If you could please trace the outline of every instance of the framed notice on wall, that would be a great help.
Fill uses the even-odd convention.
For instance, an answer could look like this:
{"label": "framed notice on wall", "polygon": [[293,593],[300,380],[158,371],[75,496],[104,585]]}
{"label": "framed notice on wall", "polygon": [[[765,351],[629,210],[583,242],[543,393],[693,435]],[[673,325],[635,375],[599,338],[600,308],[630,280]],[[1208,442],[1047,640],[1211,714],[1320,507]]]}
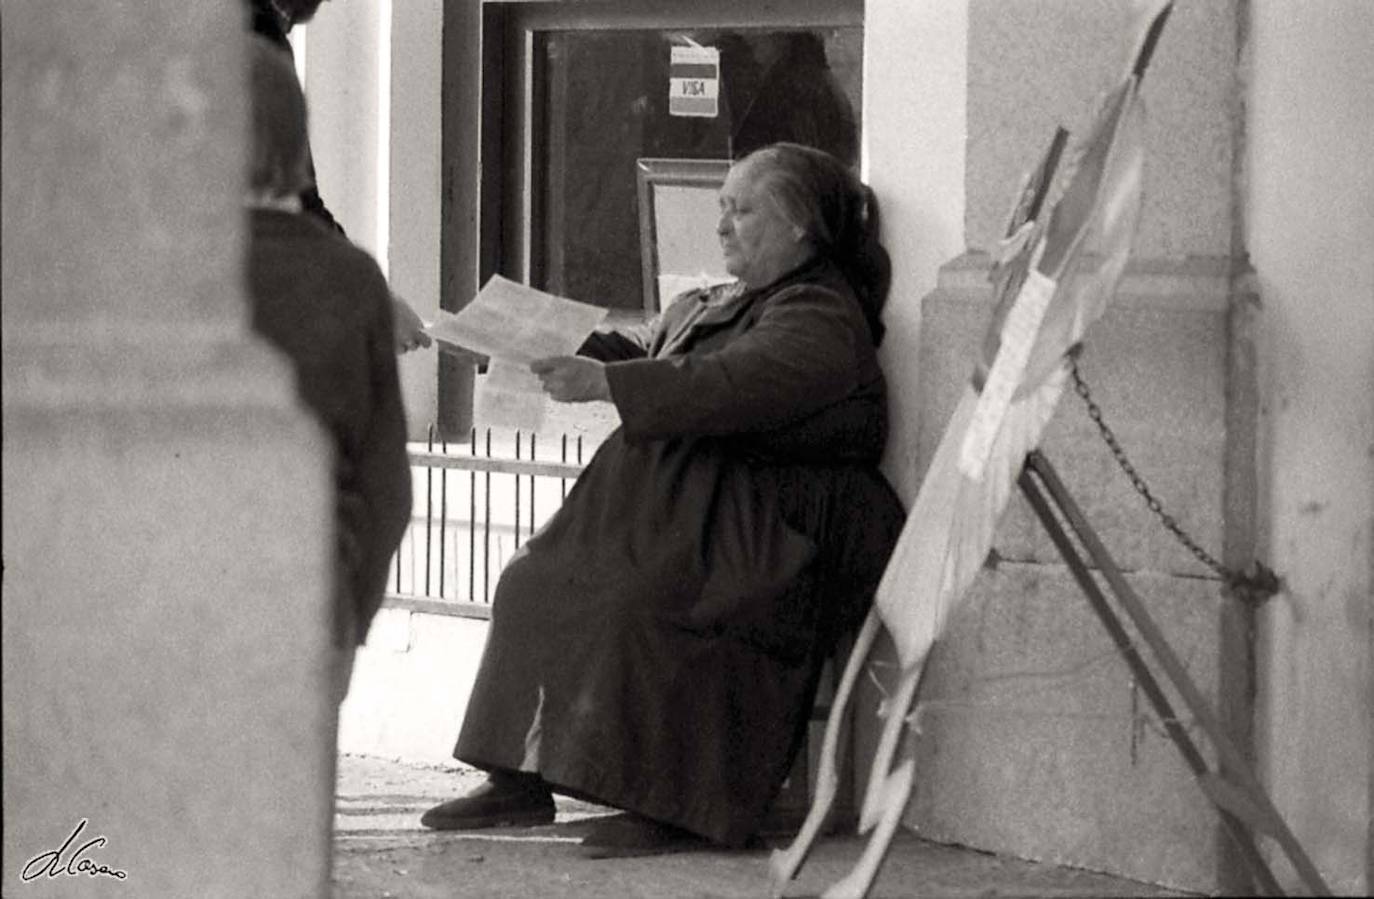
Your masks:
{"label": "framed notice on wall", "polygon": [[697,287],[732,280],[725,270],[716,231],[719,214],[718,193],[730,166],[729,160],[641,158],[637,161],[637,181],[645,313],[656,314],[682,292]]}

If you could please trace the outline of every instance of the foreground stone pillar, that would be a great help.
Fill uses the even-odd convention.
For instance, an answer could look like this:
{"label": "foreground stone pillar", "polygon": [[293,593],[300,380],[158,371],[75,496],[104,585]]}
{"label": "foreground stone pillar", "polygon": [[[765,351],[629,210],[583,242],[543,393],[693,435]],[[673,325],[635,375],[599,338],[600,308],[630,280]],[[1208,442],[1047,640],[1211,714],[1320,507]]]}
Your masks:
{"label": "foreground stone pillar", "polygon": [[327,688],[330,491],[326,441],[296,402],[287,365],[248,335],[240,279],[243,233],[240,207],[246,114],[241,11],[238,2],[55,3],[6,0],[3,39],[3,482],[4,894],[43,896],[307,896],[327,893],[335,715]]}

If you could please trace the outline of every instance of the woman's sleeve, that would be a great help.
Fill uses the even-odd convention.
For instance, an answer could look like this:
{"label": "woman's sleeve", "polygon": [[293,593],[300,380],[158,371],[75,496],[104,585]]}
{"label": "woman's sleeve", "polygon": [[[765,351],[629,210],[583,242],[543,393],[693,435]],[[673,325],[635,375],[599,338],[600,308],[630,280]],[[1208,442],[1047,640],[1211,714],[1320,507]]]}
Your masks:
{"label": "woman's sleeve", "polygon": [[720,435],[766,431],[792,423],[850,395],[857,389],[867,330],[856,302],[834,291],[813,285],[800,285],[770,297],[754,325],[720,349],[707,353],[610,363],[605,373],[628,439],[634,440],[690,435]]}
{"label": "woman's sleeve", "polygon": [[642,322],[606,330],[593,332],[577,350],[577,354],[610,363],[641,359],[652,356],[663,340],[665,335],[681,325],[685,315],[705,294],[705,290],[695,289],[677,296],[665,310]]}
{"label": "woman's sleeve", "polygon": [[606,362],[613,362],[644,358],[648,355],[652,339],[652,332],[647,324],[609,331],[594,331],[577,350],[577,354]]}

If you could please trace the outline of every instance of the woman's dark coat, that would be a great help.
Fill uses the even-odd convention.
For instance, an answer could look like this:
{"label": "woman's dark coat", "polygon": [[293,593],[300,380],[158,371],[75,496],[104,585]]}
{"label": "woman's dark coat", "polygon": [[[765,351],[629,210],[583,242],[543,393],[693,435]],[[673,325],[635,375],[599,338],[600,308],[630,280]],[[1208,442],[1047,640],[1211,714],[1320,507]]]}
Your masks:
{"label": "woman's dark coat", "polygon": [[488,642],[454,756],[479,767],[533,770],[558,788],[692,830],[720,842],[737,845],[755,832],[788,772],[813,699],[819,667],[841,627],[852,626],[865,612],[901,524],[902,508],[876,468],[885,438],[885,387],[864,315],[835,267],[815,262],[759,291],[723,288],[686,294],[638,333],[594,334],[580,352],[608,361],[607,378],[623,423],[603,444],[558,511],[510,562],[497,587]]}

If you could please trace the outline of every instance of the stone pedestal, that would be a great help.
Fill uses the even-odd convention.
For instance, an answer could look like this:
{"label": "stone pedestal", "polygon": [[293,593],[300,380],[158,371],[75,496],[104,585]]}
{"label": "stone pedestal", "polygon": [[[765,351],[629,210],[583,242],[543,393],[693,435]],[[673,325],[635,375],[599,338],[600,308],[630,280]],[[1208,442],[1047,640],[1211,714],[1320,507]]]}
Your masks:
{"label": "stone pedestal", "polygon": [[[918,788],[907,820],[924,836],[1024,857],[1089,868],[1186,889],[1218,889],[1216,816],[1027,503],[1015,492],[993,544],[999,563],[981,575],[931,659],[919,700]],[[1110,310],[1092,331],[1079,368],[1132,461],[1198,543],[1219,553],[1226,530],[1225,494],[1228,277],[1226,260],[1141,263],[1130,269]],[[1206,696],[1214,703],[1219,679],[1222,595],[1219,581],[1165,531],[1118,467],[1078,395],[1067,392],[1041,446]],[[987,257],[972,253],[944,267],[938,289],[924,301],[920,406],[932,426],[921,430],[917,455],[928,465],[970,370],[992,302]]]}
{"label": "stone pedestal", "polygon": [[328,892],[335,712],[329,697],[329,591],[332,507],[327,441],[297,402],[289,367],[248,335],[240,272],[243,244],[242,190],[246,137],[244,24],[238,3],[81,4],[6,1],[3,37],[3,483],[4,893],[40,896],[319,896]]}

